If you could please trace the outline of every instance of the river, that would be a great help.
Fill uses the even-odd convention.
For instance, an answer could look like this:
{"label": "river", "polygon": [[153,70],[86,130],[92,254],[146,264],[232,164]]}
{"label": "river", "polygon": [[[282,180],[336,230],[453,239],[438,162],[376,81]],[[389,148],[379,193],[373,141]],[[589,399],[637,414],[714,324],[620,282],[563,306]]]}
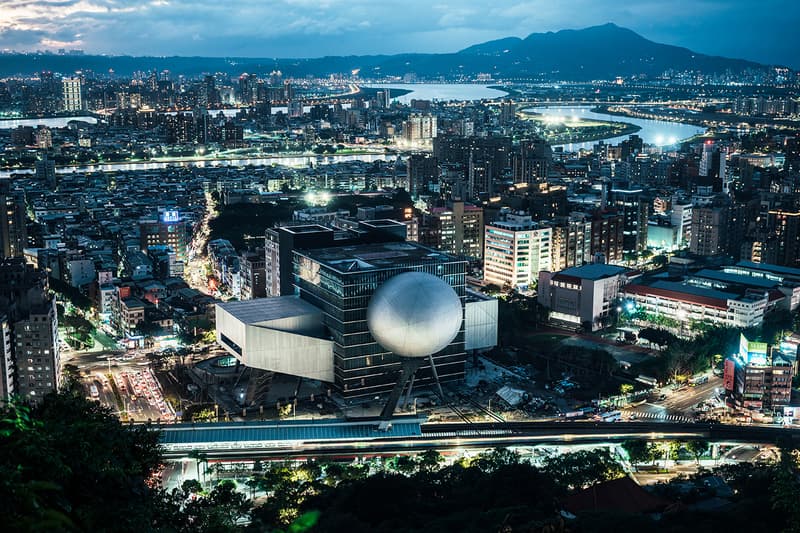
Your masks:
{"label": "river", "polygon": [[[704,128],[692,125],[673,122],[625,117],[593,112],[593,106],[549,106],[530,108],[525,110],[545,115],[570,117],[575,116],[585,119],[591,119],[595,120],[623,122],[635,125],[641,128],[636,134],[642,138],[645,143],[661,146],[667,146],[672,145],[679,141],[705,132]],[[562,146],[566,152],[573,152],[582,149],[591,150],[598,140],[581,143],[573,143],[554,146]],[[602,139],[608,144],[616,144],[628,138],[628,134],[621,136]]]}
{"label": "river", "polygon": [[506,95],[505,91],[492,88],[486,85],[474,84],[466,84],[426,83],[414,84],[391,83],[387,84],[372,84],[364,85],[365,87],[383,89],[389,88],[391,97],[391,89],[400,89],[412,92],[392,99],[404,104],[409,104],[412,99],[425,100],[438,100],[442,101],[455,100],[469,101],[485,99],[500,98]]}
{"label": "river", "polygon": [[53,128],[65,128],[71,120],[80,121],[92,124],[97,124],[97,118],[90,116],[75,116],[73,117],[58,117],[36,118],[8,119],[4,119],[0,120],[0,129],[14,129],[20,126],[28,126],[35,127],[42,125]]}
{"label": "river", "polygon": [[[86,173],[120,171],[124,172],[135,171],[146,171],[162,169],[170,167],[195,167],[200,168],[262,166],[270,166],[275,164],[294,168],[307,167],[310,163],[315,165],[340,163],[352,161],[372,162],[377,161],[392,161],[398,158],[400,154],[350,154],[318,156],[314,155],[302,156],[270,156],[258,158],[236,159],[212,159],[119,163],[109,163],[80,166],[73,166],[57,167],[56,172],[60,174],[67,174],[75,172]],[[14,174],[33,174],[33,169],[0,170],[0,178],[6,178]]]}

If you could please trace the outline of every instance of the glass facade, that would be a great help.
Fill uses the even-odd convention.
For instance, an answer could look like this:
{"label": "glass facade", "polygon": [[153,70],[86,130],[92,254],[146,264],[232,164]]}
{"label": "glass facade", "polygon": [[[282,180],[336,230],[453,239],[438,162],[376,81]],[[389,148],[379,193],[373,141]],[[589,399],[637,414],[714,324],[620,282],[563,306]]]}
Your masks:
{"label": "glass facade", "polygon": [[[300,297],[323,310],[325,325],[334,343],[334,362],[335,384],[345,397],[366,396],[389,392],[394,385],[400,368],[400,358],[381,347],[369,332],[366,319],[367,307],[374,291],[384,282],[398,274],[414,271],[430,273],[444,280],[453,287],[463,304],[465,300],[467,262],[420,246],[404,243],[404,247],[411,253],[386,252],[381,260],[374,261],[376,245],[349,247],[344,260],[340,254],[335,261],[329,259],[332,249],[294,251],[294,278]],[[465,353],[463,322],[461,330],[449,346],[433,357],[441,381],[464,380]],[[426,384],[432,381],[432,373],[429,364],[424,364],[417,373],[415,383]],[[361,251],[361,257],[371,257],[364,260],[358,258]]]}

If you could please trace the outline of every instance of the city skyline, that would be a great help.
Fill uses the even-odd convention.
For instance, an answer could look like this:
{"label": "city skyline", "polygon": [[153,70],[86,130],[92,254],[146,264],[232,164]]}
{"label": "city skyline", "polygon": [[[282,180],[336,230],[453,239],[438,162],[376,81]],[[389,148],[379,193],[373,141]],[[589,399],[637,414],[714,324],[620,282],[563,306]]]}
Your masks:
{"label": "city skyline", "polygon": [[320,3],[304,0],[283,0],[267,4],[248,0],[231,5],[183,0],[138,2],[125,0],[9,0],[0,9],[0,49],[24,51],[69,49],[81,49],[93,54],[223,56],[248,57],[317,57],[325,55],[351,55],[454,52],[480,42],[512,36],[525,37],[531,33],[580,28],[610,22],[633,30],[654,41],[690,48],[697,52],[798,67],[798,44],[792,32],[800,18],[800,6],[775,0],[719,2],[675,2],[645,1],[630,7],[610,2],[571,0],[553,5],[548,2],[501,2],[488,6],[475,2],[424,4],[417,2],[385,2],[378,6],[358,0],[347,2],[335,0]]}

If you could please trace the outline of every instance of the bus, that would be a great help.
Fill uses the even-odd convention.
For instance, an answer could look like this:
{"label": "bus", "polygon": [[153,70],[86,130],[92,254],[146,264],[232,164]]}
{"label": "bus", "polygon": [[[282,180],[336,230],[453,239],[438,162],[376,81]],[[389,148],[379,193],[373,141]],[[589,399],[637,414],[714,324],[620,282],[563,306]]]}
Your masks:
{"label": "bus", "polygon": [[703,375],[703,376],[694,377],[690,379],[689,380],[689,384],[690,386],[694,386],[706,383],[709,381],[709,377],[707,375]]}
{"label": "bus", "polygon": [[602,422],[615,422],[621,419],[622,415],[621,411],[611,411],[600,415]]}
{"label": "bus", "polygon": [[656,379],[652,377],[644,375],[639,375],[636,379],[636,381],[640,382],[647,385],[651,387],[657,387],[658,383]]}

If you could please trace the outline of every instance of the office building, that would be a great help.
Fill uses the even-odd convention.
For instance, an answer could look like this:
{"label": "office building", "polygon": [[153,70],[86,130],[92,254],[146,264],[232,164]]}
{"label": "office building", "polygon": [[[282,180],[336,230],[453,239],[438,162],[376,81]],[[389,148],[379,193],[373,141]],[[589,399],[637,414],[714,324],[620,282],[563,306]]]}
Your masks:
{"label": "office building", "polygon": [[766,343],[750,341],[741,333],[739,349],[736,354],[726,359],[724,364],[723,383],[727,399],[734,407],[749,409],[774,411],[779,410],[790,404],[796,354],[789,355]]}
{"label": "office building", "polygon": [[595,331],[611,325],[612,310],[616,303],[621,287],[625,285],[629,271],[623,267],[596,263],[577,267],[573,267],[557,272],[543,271],[539,273],[538,292],[538,302],[549,310],[549,320],[554,324],[576,329],[583,328],[587,331]]}
{"label": "office building", "polygon": [[144,253],[149,247],[155,245],[165,245],[175,252],[178,262],[186,263],[187,231],[186,220],[182,217],[179,211],[167,209],[159,209],[157,216],[140,219],[139,224],[141,248]]}
{"label": "office building", "polygon": [[486,225],[484,241],[484,281],[501,287],[525,290],[534,286],[538,281],[540,270],[551,270],[552,236],[553,232],[552,228],[534,223],[529,216],[509,214],[499,220]]}

